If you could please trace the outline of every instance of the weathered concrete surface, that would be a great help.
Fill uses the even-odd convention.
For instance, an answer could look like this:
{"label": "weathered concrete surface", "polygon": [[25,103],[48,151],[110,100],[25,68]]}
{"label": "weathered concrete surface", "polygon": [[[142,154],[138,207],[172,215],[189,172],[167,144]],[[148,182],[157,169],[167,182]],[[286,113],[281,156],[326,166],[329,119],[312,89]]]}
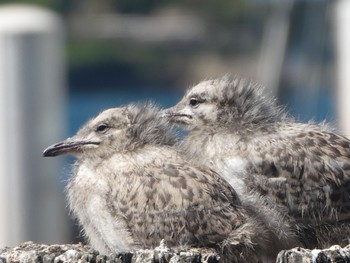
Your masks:
{"label": "weathered concrete surface", "polygon": [[16,262],[25,263],[57,263],[70,262],[119,263],[174,263],[220,263],[220,258],[213,250],[207,249],[195,249],[175,251],[161,244],[160,246],[153,250],[139,250],[135,252],[126,253],[112,254],[107,256],[101,255],[96,251],[87,246],[80,243],[78,244],[72,244],[54,245],[38,244],[31,242],[25,242],[17,247],[0,249],[0,263]]}
{"label": "weathered concrete surface", "polygon": [[[52,263],[75,262],[84,263],[82,262],[105,263],[221,263],[220,257],[216,254],[214,250],[208,249],[203,249],[174,250],[167,247],[162,244],[154,250],[139,250],[134,252],[113,254],[107,256],[98,254],[98,251],[91,249],[89,246],[81,244],[70,244],[54,245],[38,244],[31,242],[25,242],[17,247],[0,249],[0,263],[10,262],[15,263]],[[281,251],[278,256],[276,262],[283,263],[350,263],[350,245],[343,248],[336,245],[326,249],[321,250],[315,249],[313,250],[301,248],[294,248],[290,250]]]}
{"label": "weathered concrete surface", "polygon": [[350,262],[350,245],[343,248],[337,245],[335,245],[329,248],[321,250],[317,249],[309,250],[311,249],[298,248],[294,248],[290,250],[284,250],[279,253],[277,259],[276,263],[336,263],[346,263]]}

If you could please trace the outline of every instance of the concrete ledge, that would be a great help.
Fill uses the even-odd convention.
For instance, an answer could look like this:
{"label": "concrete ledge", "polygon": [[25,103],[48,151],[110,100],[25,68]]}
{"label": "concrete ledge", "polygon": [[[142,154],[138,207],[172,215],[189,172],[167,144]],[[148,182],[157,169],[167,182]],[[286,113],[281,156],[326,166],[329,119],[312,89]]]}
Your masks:
{"label": "concrete ledge", "polygon": [[334,245],[329,248],[321,250],[317,249],[309,250],[311,249],[298,248],[294,248],[290,250],[284,250],[279,253],[277,259],[276,263],[331,263],[335,262],[340,263],[350,262],[350,245],[343,248],[337,245]]}
{"label": "concrete ledge", "polygon": [[[68,244],[56,245],[38,244],[30,241],[21,244],[17,247],[7,248],[0,249],[0,263],[18,262],[43,263],[83,262],[104,263],[198,263],[221,263],[222,261],[219,256],[214,250],[206,248],[192,249],[174,250],[167,247],[162,244],[153,250],[141,250],[130,252],[107,255],[100,255],[98,251],[91,249],[89,246],[81,244]],[[284,250],[279,253],[276,262],[279,263],[315,263],[350,262],[350,245],[343,248],[337,245],[335,245],[329,248],[321,250],[315,249],[313,250],[301,248],[295,248],[288,250]]]}
{"label": "concrete ledge", "polygon": [[47,263],[75,262],[118,263],[155,263],[159,262],[164,263],[220,263],[220,257],[216,254],[214,250],[208,249],[192,249],[175,251],[161,244],[161,245],[153,250],[139,250],[134,252],[113,254],[107,256],[103,255],[100,255],[98,251],[92,249],[88,246],[81,244],[70,244],[54,245],[38,244],[30,241],[21,244],[17,247],[0,249],[0,263],[16,262]]}

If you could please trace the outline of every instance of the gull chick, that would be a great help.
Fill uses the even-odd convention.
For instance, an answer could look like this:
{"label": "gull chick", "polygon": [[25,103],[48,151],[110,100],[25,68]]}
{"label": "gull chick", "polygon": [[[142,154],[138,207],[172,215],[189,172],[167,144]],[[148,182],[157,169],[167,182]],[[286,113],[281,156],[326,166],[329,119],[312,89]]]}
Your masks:
{"label": "gull chick", "polygon": [[[266,96],[263,87],[245,79],[236,77],[226,76],[218,79],[204,81],[189,89],[180,102],[175,106],[165,111],[165,115],[172,121],[188,130],[189,134],[181,143],[181,147],[186,154],[201,165],[206,165],[216,171],[229,182],[238,192],[240,196],[244,195],[248,189],[256,191],[263,196],[267,196],[274,203],[293,221],[302,233],[304,229],[316,231],[316,226],[324,225],[321,231],[324,237],[327,229],[331,229],[331,225],[337,224],[344,220],[349,220],[350,204],[350,141],[346,138],[335,133],[325,124],[301,123],[288,116],[283,108],[277,105],[274,99]],[[344,241],[346,235],[350,233],[348,225],[343,231],[344,235],[338,235],[339,242]],[[325,246],[327,241],[310,241],[310,246],[316,245]]]}
{"label": "gull chick", "polygon": [[272,242],[281,245],[279,240],[264,222],[259,220],[259,215],[249,207],[243,207],[233,188],[217,174],[209,169],[204,170],[191,164],[171,146],[176,142],[169,123],[161,115],[157,108],[149,104],[133,105],[106,110],[83,126],[76,135],[49,147],[44,151],[43,156],[55,156],[65,154],[74,154],[77,158],[74,171],[67,188],[68,198],[70,208],[79,221],[89,241],[94,248],[105,254],[142,248],[155,248],[163,239],[168,246],[177,247],[195,246],[200,247],[205,246],[216,247],[229,258],[227,262],[251,262],[263,258],[268,260],[275,257],[278,250],[270,247]]}

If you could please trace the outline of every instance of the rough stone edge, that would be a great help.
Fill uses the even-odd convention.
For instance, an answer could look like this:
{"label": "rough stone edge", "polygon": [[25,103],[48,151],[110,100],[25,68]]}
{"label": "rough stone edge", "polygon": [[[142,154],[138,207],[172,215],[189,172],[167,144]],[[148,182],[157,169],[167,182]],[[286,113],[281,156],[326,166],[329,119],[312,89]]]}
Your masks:
{"label": "rough stone edge", "polygon": [[219,256],[212,249],[202,249],[174,250],[167,247],[163,244],[153,250],[139,250],[132,252],[120,253],[108,255],[101,255],[98,251],[94,250],[88,246],[81,243],[77,244],[66,244],[56,245],[39,244],[29,241],[14,247],[7,247],[0,249],[0,263],[18,262],[47,263],[79,262],[108,263],[144,263],[149,262],[158,263],[220,263],[221,261]]}
{"label": "rough stone edge", "polygon": [[288,250],[283,250],[278,254],[276,262],[279,263],[326,263],[339,262],[337,263],[346,262],[350,262],[350,245],[343,248],[337,245],[334,245],[329,248],[325,249],[313,249],[313,250],[301,248],[299,247]]}
{"label": "rough stone edge", "polygon": [[[21,244],[16,247],[7,247],[0,249],[0,263],[13,263],[17,262],[46,263],[79,262],[108,263],[164,263],[221,263],[219,255],[212,249],[205,248],[191,249],[183,249],[175,250],[167,247],[163,244],[153,250],[139,250],[131,252],[113,254],[109,255],[101,255],[98,251],[94,250],[88,246],[81,243],[77,244],[57,244],[53,245],[39,244],[30,241]],[[288,250],[283,250],[278,254],[276,263],[307,263],[350,262],[350,245],[343,248],[335,244],[329,248],[320,250],[316,249],[311,250],[298,247]]]}

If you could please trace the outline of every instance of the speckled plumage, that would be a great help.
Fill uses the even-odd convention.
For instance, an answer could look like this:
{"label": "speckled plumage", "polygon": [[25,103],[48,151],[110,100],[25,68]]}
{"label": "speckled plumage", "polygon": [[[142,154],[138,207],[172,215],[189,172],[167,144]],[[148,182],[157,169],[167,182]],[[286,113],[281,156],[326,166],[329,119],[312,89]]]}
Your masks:
{"label": "speckled plumage", "polygon": [[[251,189],[266,197],[278,206],[280,210],[285,212],[291,222],[296,222],[298,230],[323,229],[318,231],[324,233],[327,229],[332,232],[342,220],[349,220],[350,214],[350,141],[346,138],[335,133],[326,124],[306,123],[300,123],[288,116],[282,107],[277,106],[274,99],[266,96],[262,86],[242,78],[225,76],[219,79],[204,81],[190,89],[179,103],[166,111],[168,117],[174,122],[191,131],[181,144],[181,148],[199,164],[208,166],[215,170],[244,195],[246,188]],[[320,242],[310,242],[302,240],[311,246],[328,246],[327,239]],[[344,231],[343,236],[339,236],[339,240],[343,240],[350,232],[342,223]]]}
{"label": "speckled plumage", "polygon": [[[166,244],[173,247],[190,246],[214,246],[228,258],[228,262],[241,261],[254,262],[259,258],[267,261],[275,256],[279,249],[284,248],[285,237],[276,236],[276,230],[266,223],[255,210],[252,204],[259,204],[260,200],[252,201],[250,205],[243,206],[232,187],[218,175],[209,169],[202,169],[192,164],[172,147],[175,141],[169,123],[161,117],[156,106],[146,105],[131,105],[120,108],[109,109],[90,121],[74,136],[52,146],[44,151],[44,156],[53,156],[70,153],[76,155],[78,159],[67,189],[69,206],[83,227],[86,235],[93,247],[103,253],[156,247],[163,238]],[[271,245],[273,242],[278,244],[277,248]]]}

